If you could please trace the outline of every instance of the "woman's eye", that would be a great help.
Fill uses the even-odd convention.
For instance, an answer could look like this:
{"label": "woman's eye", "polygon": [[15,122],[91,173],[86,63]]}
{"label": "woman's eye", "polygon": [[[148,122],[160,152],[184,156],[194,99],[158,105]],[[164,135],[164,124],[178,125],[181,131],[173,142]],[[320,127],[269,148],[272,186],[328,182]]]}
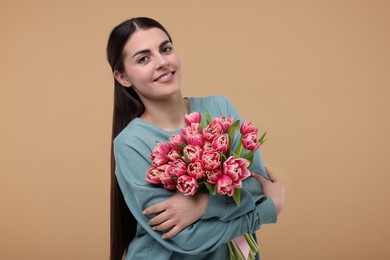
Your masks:
{"label": "woman's eye", "polygon": [[161,51],[163,53],[170,53],[171,52],[173,48],[170,46],[166,46],[162,48]]}
{"label": "woman's eye", "polygon": [[145,56],[140,57],[137,61],[137,63],[142,64],[146,63],[149,59],[149,57]]}

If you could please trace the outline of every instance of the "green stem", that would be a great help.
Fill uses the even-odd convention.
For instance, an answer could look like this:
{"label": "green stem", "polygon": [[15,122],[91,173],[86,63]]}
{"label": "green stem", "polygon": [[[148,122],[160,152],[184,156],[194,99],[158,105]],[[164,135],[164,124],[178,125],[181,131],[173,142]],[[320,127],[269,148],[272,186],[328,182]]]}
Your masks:
{"label": "green stem", "polygon": [[241,154],[243,149],[241,148],[243,148],[242,143],[242,135],[238,143],[238,145],[235,151],[235,152],[237,155],[238,156],[241,158],[242,156]]}
{"label": "green stem", "polygon": [[246,260],[246,259],[242,253],[240,249],[236,243],[236,242],[232,240],[233,241],[230,241],[236,258],[234,259],[237,260]]}
{"label": "green stem", "polygon": [[235,256],[231,243],[233,241],[229,241],[228,244],[229,253],[230,257],[230,260],[235,260]]}
{"label": "green stem", "polygon": [[247,233],[245,233],[244,236],[248,243],[248,244],[253,252],[257,253],[259,250],[258,244],[257,243],[253,237],[253,236]]}

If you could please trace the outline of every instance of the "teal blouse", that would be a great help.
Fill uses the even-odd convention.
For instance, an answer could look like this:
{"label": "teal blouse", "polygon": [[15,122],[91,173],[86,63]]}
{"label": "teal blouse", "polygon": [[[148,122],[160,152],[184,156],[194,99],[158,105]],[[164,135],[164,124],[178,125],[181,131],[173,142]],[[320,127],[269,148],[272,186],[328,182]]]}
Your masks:
{"label": "teal blouse", "polygon": [[[241,190],[241,204],[237,207],[232,198],[221,195],[209,195],[208,207],[203,217],[183,230],[175,237],[163,240],[161,232],[153,230],[148,223],[148,216],[143,215],[142,211],[147,207],[171,197],[175,193],[161,187],[145,182],[146,171],[151,165],[150,155],[158,140],[166,142],[171,135],[182,130],[166,131],[137,117],[114,139],[114,152],[116,164],[116,176],[127,205],[138,222],[136,235],[130,244],[127,251],[126,260],[132,259],[158,260],[171,259],[190,260],[213,259],[220,260],[229,259],[227,242],[246,233],[255,233],[262,224],[275,223],[277,218],[275,206],[272,200],[264,195],[261,187],[257,181],[251,177],[243,181],[243,186]],[[191,112],[197,111],[205,115],[206,110],[213,116],[219,117],[223,115],[243,121],[229,100],[223,96],[216,95],[202,98],[188,98]],[[259,149],[255,154],[250,170],[258,173],[266,177],[264,166]]]}

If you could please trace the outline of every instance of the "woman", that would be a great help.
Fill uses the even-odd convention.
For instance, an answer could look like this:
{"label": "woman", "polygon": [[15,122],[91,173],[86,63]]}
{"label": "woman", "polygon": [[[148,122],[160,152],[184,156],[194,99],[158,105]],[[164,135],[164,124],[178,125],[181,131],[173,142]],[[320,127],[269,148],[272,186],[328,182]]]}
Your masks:
{"label": "woman", "polygon": [[204,114],[206,110],[216,117],[224,115],[242,120],[230,102],[224,96],[214,96],[202,98],[183,98],[181,91],[181,69],[180,60],[173,47],[172,40],[165,28],[156,21],[149,18],[133,18],[122,23],[115,27],[110,35],[107,48],[107,56],[113,72],[115,84],[113,126],[112,172],[111,179],[111,259],[135,259],[228,259],[229,255],[226,243],[231,240],[245,233],[254,233],[262,224],[274,223],[284,204],[284,187],[270,172],[266,173],[259,152],[256,153],[254,162],[251,167],[251,171],[262,173],[263,177],[256,174],[244,181],[241,193],[241,205],[237,206],[225,196],[210,196],[206,194],[187,196],[154,186],[145,182],[145,173],[151,163],[149,157],[157,141],[165,141],[174,133],[180,132],[184,124],[184,115],[194,111]]}

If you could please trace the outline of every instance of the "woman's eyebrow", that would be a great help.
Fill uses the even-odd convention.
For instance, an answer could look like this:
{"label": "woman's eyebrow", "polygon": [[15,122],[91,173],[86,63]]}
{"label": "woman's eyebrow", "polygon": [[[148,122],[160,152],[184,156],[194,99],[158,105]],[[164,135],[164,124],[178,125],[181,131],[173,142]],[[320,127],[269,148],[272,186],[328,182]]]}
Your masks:
{"label": "woman's eyebrow", "polygon": [[[135,53],[132,57],[133,58],[137,55],[144,53],[150,52],[150,50],[148,49],[143,49],[145,50],[140,50]],[[159,46],[159,48],[160,48],[168,43],[172,42],[170,40],[166,40],[162,42]]]}

